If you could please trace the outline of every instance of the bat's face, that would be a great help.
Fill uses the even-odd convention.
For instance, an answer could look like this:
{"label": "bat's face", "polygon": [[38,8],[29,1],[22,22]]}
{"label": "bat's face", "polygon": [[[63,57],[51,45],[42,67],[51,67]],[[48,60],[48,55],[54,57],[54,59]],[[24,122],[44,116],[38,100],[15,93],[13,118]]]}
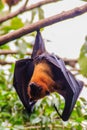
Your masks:
{"label": "bat's face", "polygon": [[55,81],[54,83],[52,72],[49,64],[47,63],[45,62],[47,61],[43,61],[35,65],[35,68],[31,79],[28,86],[28,94],[30,99],[33,100],[37,100],[43,98],[45,96],[51,94],[49,93],[54,91]]}

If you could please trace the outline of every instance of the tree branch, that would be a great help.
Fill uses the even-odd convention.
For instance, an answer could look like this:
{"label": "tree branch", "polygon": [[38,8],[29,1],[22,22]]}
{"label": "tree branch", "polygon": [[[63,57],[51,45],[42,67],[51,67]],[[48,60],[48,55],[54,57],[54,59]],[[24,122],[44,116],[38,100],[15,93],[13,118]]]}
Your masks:
{"label": "tree branch", "polygon": [[26,7],[29,1],[30,0],[26,0],[23,7],[24,9]]}
{"label": "tree branch", "polygon": [[[72,60],[72,59],[67,59],[67,64],[66,61],[63,59],[66,65],[68,65],[71,66],[72,68],[73,66],[71,66],[71,63],[72,61],[75,63],[76,60],[74,60],[74,59]],[[13,64],[14,62],[10,62],[10,61],[9,62],[7,61],[0,60],[0,65],[7,65],[7,64],[10,64],[10,65]],[[27,53],[28,54],[28,53]],[[74,66],[75,67],[75,66]]]}
{"label": "tree branch", "polygon": [[59,1],[57,0],[44,0],[42,1],[37,3],[30,6],[26,6],[25,8],[26,2],[25,5],[23,5],[20,9],[13,13],[11,13],[1,18],[0,19],[0,23],[2,23],[16,16],[25,12],[39,7],[43,5],[49,4],[55,2]]}
{"label": "tree branch", "polygon": [[64,58],[63,61],[64,59],[65,64],[71,66],[71,67],[75,67],[75,66],[78,61],[77,59],[68,59]]}
{"label": "tree branch", "polygon": [[[19,54],[19,52],[17,51],[5,50],[0,50],[0,55],[4,55],[15,54]],[[31,55],[31,53],[29,52],[25,53],[28,55]]]}
{"label": "tree branch", "polygon": [[84,84],[85,87],[87,87],[87,84]]}
{"label": "tree branch", "polygon": [[22,36],[26,35],[27,34],[40,29],[41,28],[51,25],[55,23],[57,23],[61,21],[67,20],[68,19],[73,18],[77,16],[82,15],[82,14],[87,12],[87,4],[84,5],[76,8],[75,8],[71,10],[67,11],[61,13],[47,18],[43,20],[41,20],[37,22],[30,25],[28,25],[20,29],[13,32],[10,32],[10,33],[0,37],[0,46],[6,44],[6,43],[21,37]]}
{"label": "tree branch", "polygon": [[[71,67],[75,67],[75,66],[78,61],[77,59],[71,59],[63,58],[64,61],[66,65],[70,65]],[[10,55],[15,54],[19,54],[19,52],[17,51],[5,50],[0,50],[0,55],[8,55],[12,54]],[[26,55],[31,55],[31,53],[30,52],[26,52],[25,56]],[[3,63],[1,62],[0,62],[1,65]],[[8,63],[7,61],[6,63]]]}
{"label": "tree branch", "polygon": [[14,63],[15,62],[11,62],[0,60],[0,65],[10,65]]}

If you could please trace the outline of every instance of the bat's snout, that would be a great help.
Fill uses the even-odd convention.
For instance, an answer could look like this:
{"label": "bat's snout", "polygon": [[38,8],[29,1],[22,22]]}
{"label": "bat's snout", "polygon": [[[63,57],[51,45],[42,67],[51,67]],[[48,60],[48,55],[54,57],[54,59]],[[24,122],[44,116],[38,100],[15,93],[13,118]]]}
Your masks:
{"label": "bat's snout", "polygon": [[30,86],[31,91],[35,92],[38,91],[36,92],[41,92],[42,88],[35,83],[31,83],[29,84]]}
{"label": "bat's snout", "polygon": [[33,100],[37,100],[44,97],[45,96],[50,95],[50,92],[48,90],[44,90],[43,87],[42,87],[39,85],[33,82],[32,81],[29,85],[28,89],[28,93],[31,101]]}
{"label": "bat's snout", "polygon": [[31,96],[33,99],[37,99],[37,98],[40,94],[42,90],[42,87],[41,87],[35,83],[33,82],[29,84],[29,86],[30,92],[29,92]]}

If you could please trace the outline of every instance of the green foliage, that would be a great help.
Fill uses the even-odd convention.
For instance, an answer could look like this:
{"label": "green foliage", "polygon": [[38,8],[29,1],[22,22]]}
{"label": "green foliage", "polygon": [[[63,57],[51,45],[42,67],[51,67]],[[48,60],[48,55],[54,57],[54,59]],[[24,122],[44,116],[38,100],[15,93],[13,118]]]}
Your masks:
{"label": "green foliage", "polygon": [[39,20],[44,19],[44,12],[42,8],[38,8],[38,14]]}
{"label": "green foliage", "polygon": [[16,17],[12,19],[13,20],[8,21],[3,24],[2,25],[0,28],[1,28],[1,32],[3,32],[0,34],[4,34],[14,30],[16,30],[24,26],[24,24],[20,18]]}
{"label": "green foliage", "polygon": [[2,0],[0,0],[0,12],[4,7],[4,6],[2,2]]}
{"label": "green foliage", "polygon": [[[65,128],[67,127],[67,129],[74,128],[72,127],[76,128],[76,130],[82,129],[82,125],[81,124],[87,117],[87,112],[85,115],[82,111],[83,107],[85,107],[85,102],[87,104],[85,100],[82,104],[80,99],[79,101],[78,101],[74,110],[71,116],[71,119],[66,123],[63,122],[59,119],[57,119],[57,115],[58,116],[56,112],[52,106],[52,101],[49,97],[45,97],[43,100],[39,100],[35,106],[33,113],[30,115],[27,113],[23,106],[18,98],[17,94],[16,93],[13,88],[8,89],[4,90],[2,89],[2,85],[0,85],[0,128],[8,128],[12,130],[17,129],[22,129],[26,128],[26,129],[33,125],[34,126],[40,125],[39,126],[43,127],[44,124],[46,126],[50,126],[50,125],[55,127],[57,123],[58,127]],[[59,99],[60,97],[56,94],[54,94],[54,98],[58,100],[61,100]],[[79,109],[79,113],[78,110],[78,108]],[[81,113],[80,115],[78,114]],[[79,108],[80,107],[80,110]],[[87,108],[86,109],[87,111]]]}
{"label": "green foliage", "polygon": [[36,9],[33,9],[31,12],[31,18],[30,23],[32,23],[33,22],[36,15]]}
{"label": "green foliage", "polygon": [[78,129],[83,130],[83,125],[85,129],[86,127],[84,124],[84,123],[87,119],[87,101],[83,98],[79,98],[74,109],[70,118],[69,121],[65,122],[62,121],[57,114],[53,106],[54,103],[60,112],[62,112],[64,105],[64,99],[61,97],[56,93],[51,94],[51,95],[46,97],[42,99],[37,102],[32,113],[31,114],[27,113],[17,95],[17,94],[12,85],[13,74],[14,68],[14,63],[5,69],[2,65],[2,67],[0,67],[0,128],[4,129],[7,128],[9,129],[7,130],[21,130],[25,129],[26,130],[31,128],[32,127],[34,128],[39,127],[38,130],[41,129],[49,129],[53,128],[62,130],[63,128],[66,130],[75,130],[73,129],[80,130]]}
{"label": "green foliage", "polygon": [[81,0],[86,2],[87,2],[87,0]]}
{"label": "green foliage", "polygon": [[31,13],[31,18],[30,23],[32,23],[35,19],[35,18],[38,14],[38,18],[39,20],[44,19],[44,12],[42,8],[40,7],[37,9],[33,9]]}
{"label": "green foliage", "polygon": [[86,78],[87,76],[87,38],[86,36],[85,42],[82,46],[81,48],[80,55],[78,60],[80,68],[81,75],[82,73]]}

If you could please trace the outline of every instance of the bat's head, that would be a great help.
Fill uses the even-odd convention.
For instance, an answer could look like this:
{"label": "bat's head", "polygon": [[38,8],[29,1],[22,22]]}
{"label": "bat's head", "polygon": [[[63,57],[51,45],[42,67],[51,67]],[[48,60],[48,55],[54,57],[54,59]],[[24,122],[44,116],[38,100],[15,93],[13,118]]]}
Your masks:
{"label": "bat's head", "polygon": [[30,98],[30,101],[37,101],[39,99],[43,98],[45,96],[50,94],[49,90],[47,89],[43,89],[43,86],[38,86],[40,85],[35,83],[37,82],[31,82],[29,85],[28,89],[28,93]]}
{"label": "bat's head", "polygon": [[49,93],[54,91],[55,81],[54,83],[52,71],[50,65],[44,60],[42,60],[42,61],[36,64],[34,70],[33,74],[30,81],[28,85],[28,94],[30,98],[30,99],[35,100],[37,100],[43,98],[45,96],[51,94]]}

